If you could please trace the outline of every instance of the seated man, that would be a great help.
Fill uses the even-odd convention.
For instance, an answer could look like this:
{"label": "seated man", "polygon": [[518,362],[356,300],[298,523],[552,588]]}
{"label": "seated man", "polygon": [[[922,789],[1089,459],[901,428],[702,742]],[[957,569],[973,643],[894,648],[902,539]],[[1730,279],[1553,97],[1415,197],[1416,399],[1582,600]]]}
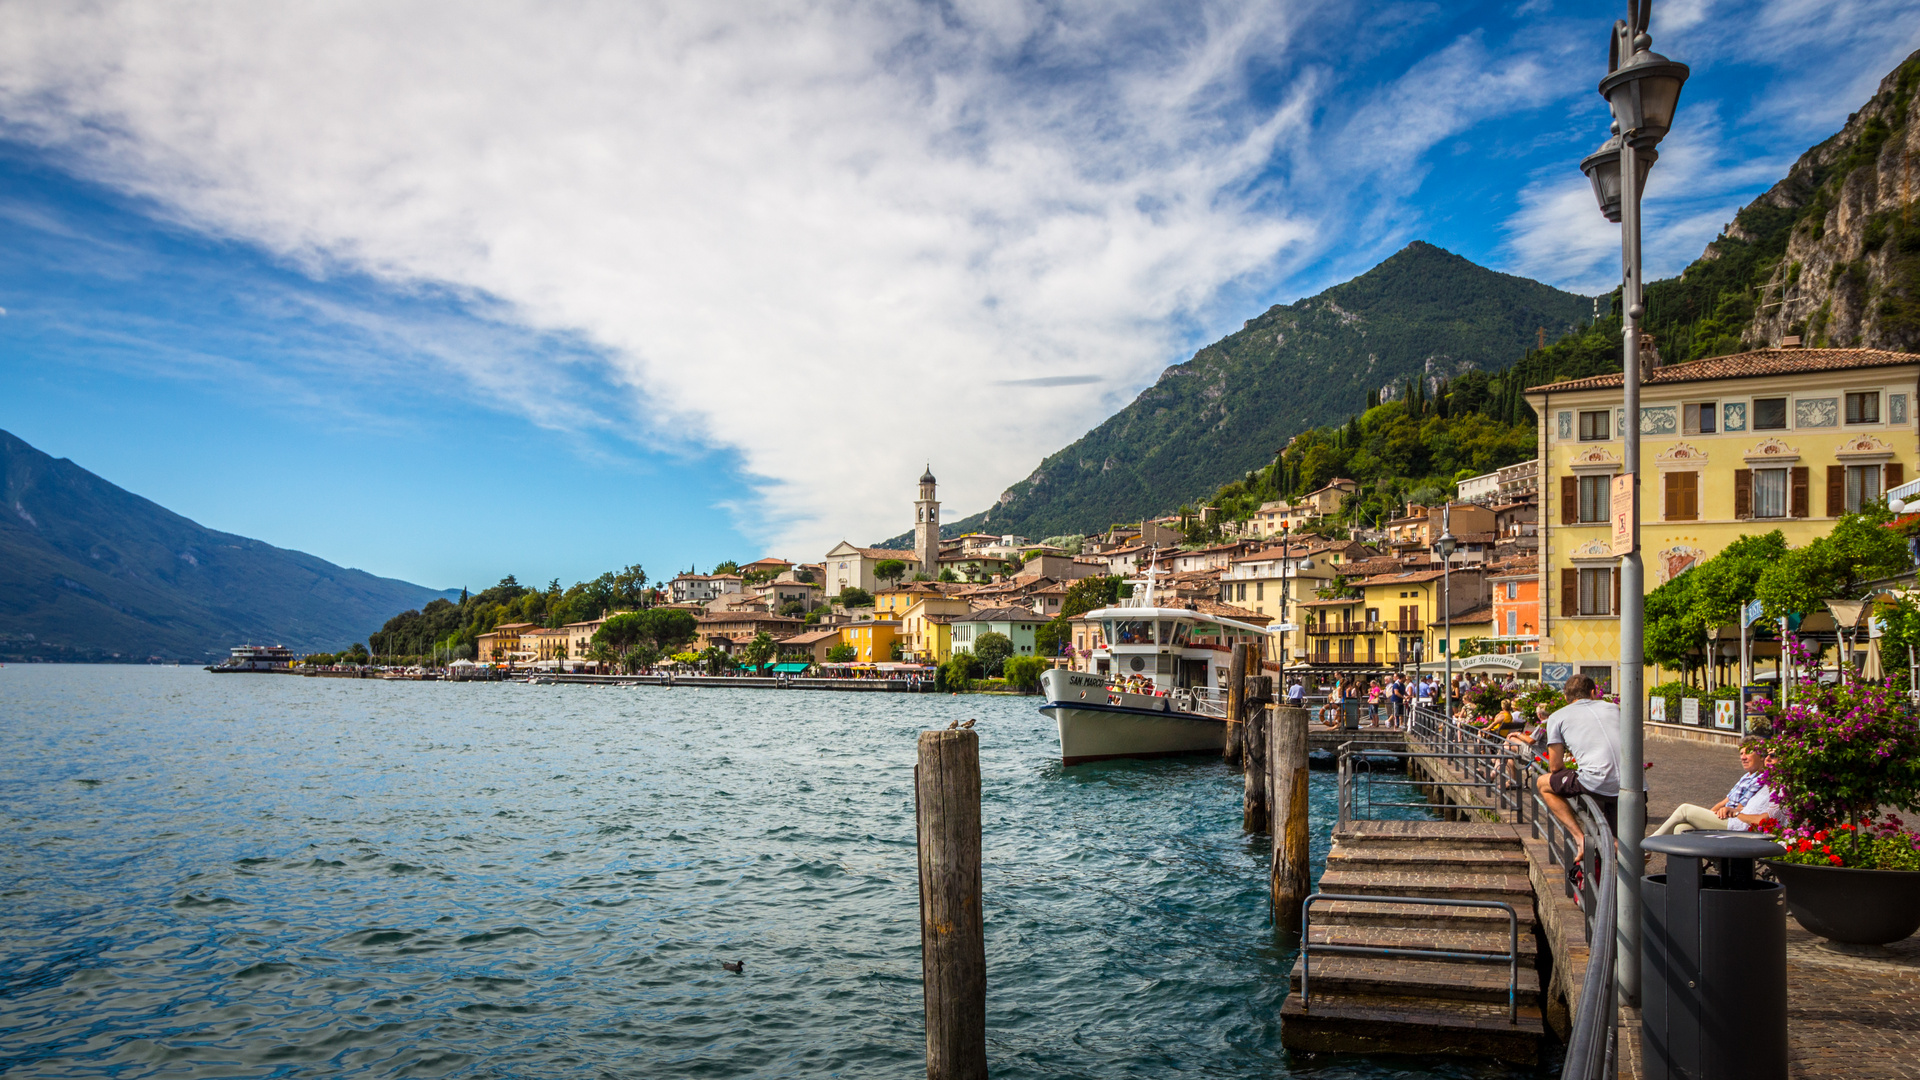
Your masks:
{"label": "seated man", "polygon": [[1763,764],[1774,759],[1764,758],[1759,739],[1749,739],[1741,745],[1740,756],[1745,773],[1729,792],[1728,796],[1710,809],[1693,804],[1681,804],[1653,835],[1666,835],[1692,831],[1747,831],[1767,818],[1776,816],[1778,811],[1776,795],[1761,782],[1760,773]]}
{"label": "seated man", "polygon": [[[1579,857],[1584,858],[1584,834],[1570,802],[1582,795],[1593,795],[1610,827],[1617,830],[1617,806],[1620,787],[1619,744],[1620,709],[1616,704],[1605,701],[1590,676],[1574,675],[1562,687],[1570,703],[1550,715],[1547,722],[1547,772],[1538,778],[1537,786],[1550,811],[1574,835],[1580,838]],[[1570,751],[1577,767],[1568,769],[1562,765]]]}

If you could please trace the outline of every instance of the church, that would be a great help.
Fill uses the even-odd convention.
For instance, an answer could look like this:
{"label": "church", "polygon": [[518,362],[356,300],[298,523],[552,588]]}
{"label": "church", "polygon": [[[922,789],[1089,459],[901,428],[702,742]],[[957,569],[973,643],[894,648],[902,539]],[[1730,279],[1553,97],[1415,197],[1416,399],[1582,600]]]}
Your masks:
{"label": "church", "polygon": [[936,497],[936,481],[929,464],[919,481],[912,549],[908,551],[879,548],[862,548],[843,541],[826,555],[824,561],[826,596],[835,596],[850,587],[873,591],[882,585],[875,569],[881,561],[896,559],[907,563],[906,578],[921,574],[930,579],[937,576],[939,569],[940,542],[939,503]]}

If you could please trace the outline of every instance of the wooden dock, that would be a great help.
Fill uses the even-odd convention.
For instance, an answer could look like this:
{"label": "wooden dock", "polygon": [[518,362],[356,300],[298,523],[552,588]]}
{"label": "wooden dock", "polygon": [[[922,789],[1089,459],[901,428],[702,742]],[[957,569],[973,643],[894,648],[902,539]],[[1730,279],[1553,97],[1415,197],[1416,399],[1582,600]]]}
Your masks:
{"label": "wooden dock", "polygon": [[1518,925],[1519,975],[1513,986],[1518,1019],[1509,1021],[1510,921],[1504,910],[1487,907],[1444,907],[1390,902],[1325,902],[1314,905],[1307,938],[1312,944],[1431,950],[1468,954],[1478,959],[1314,954],[1312,961],[1310,1003],[1303,992],[1306,959],[1295,960],[1290,993],[1281,1010],[1283,1044],[1294,1051],[1382,1052],[1484,1056],[1517,1063],[1537,1062],[1545,1033],[1537,958],[1534,900],[1520,826],[1486,822],[1356,821],[1337,831],[1318,890],[1323,894],[1505,902],[1512,906]]}

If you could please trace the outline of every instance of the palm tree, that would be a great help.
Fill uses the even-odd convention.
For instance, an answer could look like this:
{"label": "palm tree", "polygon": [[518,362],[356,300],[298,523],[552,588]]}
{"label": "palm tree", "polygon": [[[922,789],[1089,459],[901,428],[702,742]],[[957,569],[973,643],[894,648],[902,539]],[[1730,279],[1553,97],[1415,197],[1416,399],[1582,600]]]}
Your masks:
{"label": "palm tree", "polygon": [[778,649],[770,634],[762,630],[743,649],[741,659],[753,667],[757,673],[777,654]]}

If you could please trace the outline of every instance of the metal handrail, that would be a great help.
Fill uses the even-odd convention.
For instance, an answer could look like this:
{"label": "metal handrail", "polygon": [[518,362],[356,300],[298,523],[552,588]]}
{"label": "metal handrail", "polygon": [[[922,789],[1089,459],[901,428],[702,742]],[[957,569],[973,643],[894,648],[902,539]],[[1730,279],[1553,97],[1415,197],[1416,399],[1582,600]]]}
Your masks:
{"label": "metal handrail", "polygon": [[[1303,1013],[1311,1008],[1310,972],[1313,952],[1392,957],[1463,960],[1490,963],[1505,960],[1509,965],[1509,1024],[1517,1024],[1518,940],[1516,909],[1507,902],[1419,897],[1316,893],[1307,896],[1302,904],[1302,962],[1301,1005]],[[1378,903],[1403,903],[1443,907],[1497,908],[1505,911],[1509,919],[1509,949],[1506,954],[1476,953],[1448,950],[1399,947],[1316,944],[1311,939],[1311,907],[1320,900],[1343,902]]]}
{"label": "metal handrail", "polygon": [[[1618,1030],[1616,965],[1617,947],[1616,930],[1619,872],[1637,872],[1639,868],[1606,867],[1606,856],[1615,851],[1615,837],[1596,801],[1586,794],[1573,803],[1584,839],[1585,858],[1576,858],[1577,845],[1574,836],[1549,810],[1532,783],[1527,818],[1534,839],[1545,839],[1550,863],[1566,867],[1582,863],[1577,885],[1572,874],[1563,875],[1563,891],[1582,908],[1589,955],[1561,1080],[1609,1080],[1617,1074]],[[1466,730],[1455,720],[1423,707],[1416,709],[1408,724],[1409,741],[1419,737],[1447,747],[1497,741],[1482,730]],[[1509,754],[1511,760],[1522,760],[1527,779],[1544,771],[1535,761]],[[1343,815],[1347,804],[1347,791],[1341,790]]]}

